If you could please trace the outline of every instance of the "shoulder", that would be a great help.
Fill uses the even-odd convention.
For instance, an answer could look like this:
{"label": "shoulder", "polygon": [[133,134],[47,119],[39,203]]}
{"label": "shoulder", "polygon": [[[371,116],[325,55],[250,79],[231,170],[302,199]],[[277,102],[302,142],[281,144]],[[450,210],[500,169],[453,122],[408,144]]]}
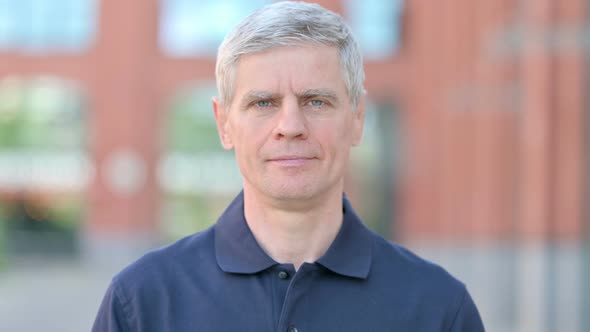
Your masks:
{"label": "shoulder", "polygon": [[415,295],[421,295],[428,296],[431,300],[454,301],[457,303],[461,302],[466,292],[465,285],[441,266],[421,257],[403,246],[393,242],[386,240],[379,236],[375,235],[372,269],[371,274],[379,278],[382,276],[387,276],[389,282],[401,285],[409,292]]}
{"label": "shoulder", "polygon": [[419,317],[418,321],[438,321],[442,323],[446,330],[459,331],[483,331],[483,326],[477,309],[464,283],[459,280],[442,267],[419,256],[403,246],[386,240],[376,234],[374,244],[373,260],[370,276],[373,280],[374,285],[385,291],[383,295],[391,299],[404,298],[403,307],[408,316]]}
{"label": "shoulder", "polygon": [[126,267],[120,272],[114,276],[113,281],[118,287],[132,290],[148,286],[152,287],[159,284],[166,284],[170,282],[180,282],[183,277],[201,269],[198,268],[208,267],[212,264],[216,264],[214,251],[213,238],[213,226],[205,231],[194,234],[181,239],[171,244],[148,252],[140,258]]}
{"label": "shoulder", "polygon": [[[193,292],[197,296],[187,296],[187,291],[193,290],[197,287],[205,287],[219,278],[220,270],[217,266],[214,252],[213,228],[181,239],[172,244],[149,252],[114,276],[103,300],[96,319],[93,331],[104,331],[143,330],[142,326],[151,326],[151,330],[166,331],[166,324],[172,321],[180,321],[176,317],[178,310],[174,312],[170,311],[171,306],[186,308],[191,308],[200,294]],[[180,319],[183,323],[187,321]]]}

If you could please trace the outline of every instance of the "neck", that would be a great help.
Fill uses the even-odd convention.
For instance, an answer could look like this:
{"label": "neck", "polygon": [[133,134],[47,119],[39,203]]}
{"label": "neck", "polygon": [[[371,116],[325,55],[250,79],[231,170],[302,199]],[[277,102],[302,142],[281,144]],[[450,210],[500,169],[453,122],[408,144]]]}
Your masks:
{"label": "neck", "polygon": [[332,193],[321,199],[314,199],[312,203],[306,204],[304,209],[302,204],[297,204],[297,208],[289,208],[284,204],[261,200],[256,193],[244,188],[244,211],[247,222],[258,243],[267,254],[277,262],[285,264],[293,264],[296,270],[305,262],[314,262],[325,253],[335,238],[341,226],[343,217],[342,212],[342,190]]}

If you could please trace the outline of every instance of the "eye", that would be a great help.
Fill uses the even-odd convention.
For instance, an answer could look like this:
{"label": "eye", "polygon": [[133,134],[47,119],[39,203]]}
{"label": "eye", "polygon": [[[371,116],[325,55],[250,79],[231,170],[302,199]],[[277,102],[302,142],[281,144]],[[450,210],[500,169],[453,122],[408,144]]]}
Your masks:
{"label": "eye", "polygon": [[324,105],[325,103],[324,101],[317,99],[313,99],[309,101],[310,105],[316,107],[320,107]]}
{"label": "eye", "polygon": [[258,107],[264,108],[272,106],[272,103],[270,101],[266,100],[260,100],[262,101],[258,101],[254,104]]}

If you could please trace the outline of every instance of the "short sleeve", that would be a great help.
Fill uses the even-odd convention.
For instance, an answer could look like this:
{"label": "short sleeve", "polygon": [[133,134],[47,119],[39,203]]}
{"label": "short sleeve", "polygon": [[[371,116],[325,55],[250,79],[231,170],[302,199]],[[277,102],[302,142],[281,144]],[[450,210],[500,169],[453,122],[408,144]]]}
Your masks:
{"label": "short sleeve", "polygon": [[127,322],[127,318],[125,314],[121,296],[117,291],[117,287],[115,281],[113,281],[108,288],[98,311],[94,324],[92,328],[92,332],[126,332],[130,331]]}
{"label": "short sleeve", "polygon": [[465,289],[464,297],[453,323],[449,331],[454,332],[485,332],[484,326],[477,308],[470,295],[468,291]]}

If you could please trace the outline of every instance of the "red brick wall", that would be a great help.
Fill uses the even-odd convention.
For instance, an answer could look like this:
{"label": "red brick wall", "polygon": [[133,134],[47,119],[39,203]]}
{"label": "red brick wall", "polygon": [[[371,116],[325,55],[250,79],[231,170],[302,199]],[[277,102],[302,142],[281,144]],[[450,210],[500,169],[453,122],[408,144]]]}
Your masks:
{"label": "red brick wall", "polygon": [[[488,1],[458,0],[440,1],[408,0],[403,18],[402,49],[392,60],[366,63],[369,97],[399,105],[403,131],[402,171],[396,175],[399,183],[395,235],[408,239],[458,239],[497,240],[523,237],[528,239],[575,238],[581,233],[582,183],[583,52],[580,35],[586,20],[582,0],[506,0]],[[155,180],[155,165],[161,150],[160,131],[166,103],[177,88],[190,81],[214,78],[214,59],[171,59],[164,56],[157,46],[158,1],[132,0],[128,1],[102,0],[97,44],[88,54],[68,57],[29,57],[0,50],[0,78],[9,74],[33,75],[37,73],[52,74],[78,80],[90,95],[90,149],[97,167],[97,175],[90,189],[88,223],[92,232],[119,232],[154,231],[160,195]],[[146,181],[137,192],[123,196],[115,194],[105,181],[104,166],[110,155],[120,149],[133,149],[146,163]],[[340,1],[320,1],[330,9],[341,10]]]}

